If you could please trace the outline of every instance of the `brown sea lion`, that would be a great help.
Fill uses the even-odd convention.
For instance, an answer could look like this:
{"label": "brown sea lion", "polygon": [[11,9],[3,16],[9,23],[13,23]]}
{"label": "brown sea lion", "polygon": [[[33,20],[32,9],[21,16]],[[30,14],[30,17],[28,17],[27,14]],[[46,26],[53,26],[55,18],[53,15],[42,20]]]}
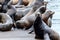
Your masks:
{"label": "brown sea lion", "polygon": [[44,37],[44,31],[46,34],[47,32],[51,40],[60,40],[60,38],[59,34],[46,25],[45,21],[44,23],[41,17],[41,15],[40,15],[38,16],[37,17],[33,25],[34,27],[35,34],[35,38],[40,38],[41,40],[41,37],[44,38],[43,35]]}
{"label": "brown sea lion", "polygon": [[0,13],[0,31],[7,31],[11,30],[13,23],[13,22],[10,16],[6,14],[2,13]]}
{"label": "brown sea lion", "polygon": [[[21,21],[24,23],[23,19],[24,20],[26,20],[26,16],[27,17],[35,12],[33,8],[22,18],[21,18],[20,22]],[[18,28],[19,26],[18,25],[20,24],[17,24]],[[23,24],[23,26],[26,25],[26,24]],[[19,20],[18,19],[18,21],[19,21]]]}
{"label": "brown sea lion", "polygon": [[2,4],[6,1],[4,0],[0,0],[0,4],[1,2]]}
{"label": "brown sea lion", "polygon": [[[35,4],[33,6],[29,8],[29,7],[28,8],[16,8],[17,9],[17,13],[15,14],[15,20],[19,20],[21,17],[25,16],[28,12],[26,12],[30,10],[30,8],[35,7],[34,10],[37,10],[37,7],[36,6],[37,6],[37,4]],[[46,1],[45,4],[44,4],[41,2],[42,4],[39,5],[47,5]],[[26,0],[24,0],[25,2]],[[37,0],[34,1],[37,1]],[[27,9],[27,10],[24,10]],[[29,1],[30,1],[30,0]],[[31,0],[32,1],[32,0]],[[30,4],[29,4],[30,5]]]}
{"label": "brown sea lion", "polygon": [[33,8],[16,8],[17,10],[15,11],[17,11],[15,15],[15,21],[19,20],[20,19],[28,13],[29,13],[29,11]]}
{"label": "brown sea lion", "polygon": [[[42,14],[42,18],[43,20],[47,25],[49,25],[49,27],[51,27],[51,23],[50,23],[51,21],[50,21],[50,16],[52,16],[54,14],[54,12],[48,10],[46,10],[46,12],[44,14]],[[50,25],[49,24],[50,24]]]}
{"label": "brown sea lion", "polygon": [[33,6],[37,8],[34,9],[36,9],[43,5],[47,6],[47,3],[49,3],[43,0],[35,0],[35,2]]}
{"label": "brown sea lion", "polygon": [[26,6],[30,6],[35,5],[33,4],[37,1],[35,0],[23,0],[23,4]]}
{"label": "brown sea lion", "polygon": [[[17,26],[18,28],[21,27],[25,27],[26,28],[31,27],[31,26],[36,18],[35,14],[40,13],[37,11],[42,10],[42,8],[46,9],[46,7],[44,6],[42,6],[36,10],[33,14],[29,15],[28,14],[22,18],[21,19],[21,20],[16,21]],[[45,12],[43,9],[43,14]],[[35,10],[35,9],[34,8],[34,10]],[[29,14],[30,14],[30,13],[29,12]]]}

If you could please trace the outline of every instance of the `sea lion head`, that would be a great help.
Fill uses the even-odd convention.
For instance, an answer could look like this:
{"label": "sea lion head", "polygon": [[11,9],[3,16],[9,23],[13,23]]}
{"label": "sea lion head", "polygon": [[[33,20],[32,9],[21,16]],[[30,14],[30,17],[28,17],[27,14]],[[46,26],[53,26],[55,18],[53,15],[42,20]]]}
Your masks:
{"label": "sea lion head", "polygon": [[46,11],[46,7],[45,6],[41,6],[40,10],[38,11],[42,14]]}

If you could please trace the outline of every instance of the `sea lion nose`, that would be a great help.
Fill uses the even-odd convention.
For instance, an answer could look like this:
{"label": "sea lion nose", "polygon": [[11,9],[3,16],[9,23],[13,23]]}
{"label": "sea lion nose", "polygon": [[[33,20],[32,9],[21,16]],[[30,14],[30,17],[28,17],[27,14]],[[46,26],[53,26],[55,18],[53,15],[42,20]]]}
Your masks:
{"label": "sea lion nose", "polygon": [[38,11],[37,16],[41,16],[41,12],[40,14]]}
{"label": "sea lion nose", "polygon": [[35,13],[36,18],[37,16],[40,17],[43,15],[39,12],[38,11],[36,15]]}

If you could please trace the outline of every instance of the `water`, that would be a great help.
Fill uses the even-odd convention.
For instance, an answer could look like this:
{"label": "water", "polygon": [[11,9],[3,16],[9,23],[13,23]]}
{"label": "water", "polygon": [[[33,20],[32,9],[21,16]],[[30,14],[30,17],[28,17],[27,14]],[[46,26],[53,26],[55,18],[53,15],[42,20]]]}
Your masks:
{"label": "water", "polygon": [[59,17],[60,15],[60,0],[47,0],[48,2],[47,8],[50,10],[54,11],[55,13],[53,19],[60,19]]}
{"label": "water", "polygon": [[60,0],[46,0],[44,1],[48,1],[47,9],[54,11],[56,13],[53,15],[52,24],[53,22],[52,27],[52,29],[59,33],[60,36],[60,30],[59,32],[60,28],[59,25],[60,27]]}

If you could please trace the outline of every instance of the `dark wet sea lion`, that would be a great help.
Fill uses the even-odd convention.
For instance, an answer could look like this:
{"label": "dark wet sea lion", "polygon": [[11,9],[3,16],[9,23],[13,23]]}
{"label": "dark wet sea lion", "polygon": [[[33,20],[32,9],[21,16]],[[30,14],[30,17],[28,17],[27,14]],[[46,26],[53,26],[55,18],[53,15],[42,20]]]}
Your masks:
{"label": "dark wet sea lion", "polygon": [[23,0],[23,3],[26,7],[28,5],[29,1],[27,0]]}
{"label": "dark wet sea lion", "polygon": [[28,7],[34,5],[34,2],[35,4],[36,0],[23,0],[23,5],[27,6]]}
{"label": "dark wet sea lion", "polygon": [[[39,38],[40,36],[39,36],[41,33],[40,33],[40,30],[42,29],[43,30],[48,33],[49,36],[51,40],[60,40],[60,37],[59,34],[53,30],[44,23],[41,17],[38,17],[34,23],[35,35],[36,35],[35,37],[38,37]],[[41,27],[42,27],[42,28]],[[41,29],[40,28],[41,28]]]}
{"label": "dark wet sea lion", "polygon": [[[16,22],[18,29],[20,24],[19,23],[19,22],[23,22],[24,23],[24,21],[27,22],[27,19],[26,18],[30,15],[34,13],[34,9],[32,8],[25,16],[21,18],[21,20],[16,21],[17,23]],[[23,24],[19,27],[26,25],[26,24]],[[29,22],[27,25],[28,27]]]}
{"label": "dark wet sea lion", "polygon": [[[35,38],[38,39],[50,40],[49,35],[47,35],[49,33],[45,32],[45,31],[43,27],[41,26],[42,24],[42,20],[40,16],[42,15],[40,14],[36,14],[37,17],[33,25],[35,33]],[[49,37],[47,39],[46,35],[47,36]]]}
{"label": "dark wet sea lion", "polygon": [[13,26],[15,29],[15,18],[16,10],[12,5],[8,5],[8,9],[6,13],[7,14],[12,18],[13,22]]}
{"label": "dark wet sea lion", "polygon": [[[44,31],[41,26],[42,25],[42,21],[41,21],[42,19],[39,17],[39,15],[36,15],[37,17],[36,20],[34,21],[33,27],[34,27],[34,31],[35,31],[35,38],[40,38],[40,39],[44,39]],[[41,15],[41,14],[40,14]],[[40,32],[40,33],[39,32]]]}

